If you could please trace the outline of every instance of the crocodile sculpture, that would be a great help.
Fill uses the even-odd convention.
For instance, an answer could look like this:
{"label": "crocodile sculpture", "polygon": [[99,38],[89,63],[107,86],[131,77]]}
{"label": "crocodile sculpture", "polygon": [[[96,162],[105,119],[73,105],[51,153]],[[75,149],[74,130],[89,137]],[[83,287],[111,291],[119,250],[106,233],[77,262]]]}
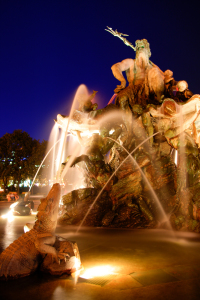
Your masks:
{"label": "crocodile sculpture", "polygon": [[[39,205],[35,223],[32,229],[25,233],[6,248],[0,255],[0,278],[2,279],[17,278],[27,276],[34,272],[40,267],[44,271],[48,271],[52,274],[47,268],[44,268],[44,262],[47,257],[51,257],[51,262],[55,270],[55,263],[60,270],[60,265],[62,265],[62,274],[68,268],[66,262],[71,256],[75,257],[79,257],[78,249],[76,243],[70,242],[68,240],[68,250],[70,247],[70,251],[66,252],[62,252],[59,250],[64,248],[59,246],[61,242],[55,235],[55,231],[57,224],[57,219],[61,189],[59,184],[54,184],[46,198],[42,199],[40,205]],[[71,270],[76,268],[70,262]]]}

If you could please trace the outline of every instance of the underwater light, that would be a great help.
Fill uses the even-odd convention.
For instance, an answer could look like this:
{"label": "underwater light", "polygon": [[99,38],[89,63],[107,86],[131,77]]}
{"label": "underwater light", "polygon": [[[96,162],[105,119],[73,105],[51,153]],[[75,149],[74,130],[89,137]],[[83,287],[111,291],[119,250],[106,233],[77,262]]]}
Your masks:
{"label": "underwater light", "polygon": [[88,269],[86,269],[84,273],[78,277],[80,277],[86,279],[90,279],[96,277],[104,276],[108,275],[113,274],[114,268],[108,265],[102,265],[104,266],[99,266]]}

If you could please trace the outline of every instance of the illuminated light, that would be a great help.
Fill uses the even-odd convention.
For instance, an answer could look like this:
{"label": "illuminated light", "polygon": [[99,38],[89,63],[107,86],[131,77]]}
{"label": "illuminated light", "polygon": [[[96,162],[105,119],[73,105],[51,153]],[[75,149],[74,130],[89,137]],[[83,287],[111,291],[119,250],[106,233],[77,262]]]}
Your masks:
{"label": "illuminated light", "polygon": [[7,218],[7,214],[5,214],[1,216],[1,218],[6,219]]}
{"label": "illuminated light", "polygon": [[79,260],[76,256],[75,259],[75,266],[74,264],[75,268],[75,271],[71,273],[71,275],[74,279],[74,283],[76,286],[78,279],[78,278],[80,274],[81,270],[83,270],[83,268],[81,268],[81,264],[80,259]]}
{"label": "illuminated light", "polygon": [[114,131],[114,129],[111,129],[109,132],[109,134],[112,134]]}
{"label": "illuminated light", "polygon": [[34,224],[30,223],[28,223],[24,225],[24,231],[25,233],[31,230],[34,226]]}
{"label": "illuminated light", "polygon": [[76,190],[80,189],[85,188],[85,185],[80,185],[79,187],[75,187]]}
{"label": "illuminated light", "polygon": [[76,271],[76,272],[79,271],[80,271],[81,265],[80,259],[76,257],[75,258],[75,265],[74,263]]}
{"label": "illuminated light", "polygon": [[29,227],[26,225],[24,225],[24,231],[25,233],[29,231],[30,231]]}
{"label": "illuminated light", "polygon": [[15,219],[14,218],[12,211],[10,211],[6,214],[1,216],[3,219],[7,219],[9,221],[7,222],[11,222]]}
{"label": "illuminated light", "polygon": [[10,205],[10,210],[7,214],[0,216],[4,219],[7,219],[9,221],[7,222],[12,222],[14,219],[13,212],[13,208],[19,203],[17,202],[16,202]]}
{"label": "illuminated light", "polygon": [[30,185],[30,179],[28,179],[24,181],[24,187],[29,187]]}
{"label": "illuminated light", "polygon": [[12,212],[11,210],[8,214],[7,218],[8,222],[12,222],[14,219],[14,217]]}
{"label": "illuminated light", "polygon": [[63,202],[62,197],[59,201],[59,206],[62,206],[63,204]]}
{"label": "illuminated light", "polygon": [[81,137],[87,136],[85,137],[91,137],[93,134],[98,133],[99,134],[100,133],[99,130],[94,130],[90,131],[88,130],[83,131],[85,132],[81,132]]}
{"label": "illuminated light", "polygon": [[178,160],[178,152],[179,151],[175,150],[175,155],[174,162],[177,166]]}
{"label": "illuminated light", "polygon": [[90,279],[96,277],[104,276],[112,274],[114,274],[114,268],[108,265],[104,266],[99,266],[88,269],[80,276],[79,277],[86,279]]}
{"label": "illuminated light", "polygon": [[11,210],[12,209],[19,203],[17,202],[16,202],[11,205],[10,206]]}

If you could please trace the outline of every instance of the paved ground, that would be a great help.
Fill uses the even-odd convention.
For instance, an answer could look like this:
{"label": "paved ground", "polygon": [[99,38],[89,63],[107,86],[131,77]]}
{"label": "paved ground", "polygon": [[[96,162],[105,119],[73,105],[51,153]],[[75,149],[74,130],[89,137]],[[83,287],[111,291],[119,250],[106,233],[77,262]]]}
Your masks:
{"label": "paved ground", "polygon": [[[95,266],[110,266],[114,269],[112,275],[101,277],[96,277],[88,280],[79,277],[75,285],[75,278],[64,276],[58,278],[45,274],[37,273],[26,278],[5,282],[0,282],[0,299],[15,300],[50,299],[54,300],[65,299],[87,300],[92,299],[168,299],[184,299],[191,300],[200,299],[200,236],[195,234],[183,233],[179,233],[175,236],[171,232],[163,230],[131,230],[92,228],[84,228],[78,234],[75,227],[68,227],[58,226],[57,230],[57,234],[69,239],[77,241],[81,256],[82,263],[85,270]],[[0,220],[0,244],[1,252],[13,240],[22,234],[23,230],[23,224],[34,219],[32,217],[17,217],[11,224],[4,220]]]}

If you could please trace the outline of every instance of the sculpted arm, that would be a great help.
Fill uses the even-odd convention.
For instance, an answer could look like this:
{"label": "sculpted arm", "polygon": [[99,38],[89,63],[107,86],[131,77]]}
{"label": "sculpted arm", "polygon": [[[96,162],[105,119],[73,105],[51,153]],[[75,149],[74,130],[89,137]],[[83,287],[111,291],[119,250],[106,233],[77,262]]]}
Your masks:
{"label": "sculpted arm", "polygon": [[115,88],[115,92],[119,92],[122,89],[126,87],[126,81],[122,73],[123,71],[127,71],[127,79],[129,82],[129,83],[133,81],[134,77],[134,71],[133,73],[134,64],[134,60],[132,59],[126,59],[121,62],[114,64],[111,68],[111,69],[113,73],[114,77],[120,81],[121,81],[121,85],[118,85],[116,89]]}
{"label": "sculpted arm", "polygon": [[37,250],[41,253],[46,254],[50,254],[54,257],[57,257],[57,251],[53,246],[54,242],[55,244],[56,236],[50,234],[45,236],[45,234],[40,234],[42,235],[38,235],[38,237],[35,242],[35,246]]}

